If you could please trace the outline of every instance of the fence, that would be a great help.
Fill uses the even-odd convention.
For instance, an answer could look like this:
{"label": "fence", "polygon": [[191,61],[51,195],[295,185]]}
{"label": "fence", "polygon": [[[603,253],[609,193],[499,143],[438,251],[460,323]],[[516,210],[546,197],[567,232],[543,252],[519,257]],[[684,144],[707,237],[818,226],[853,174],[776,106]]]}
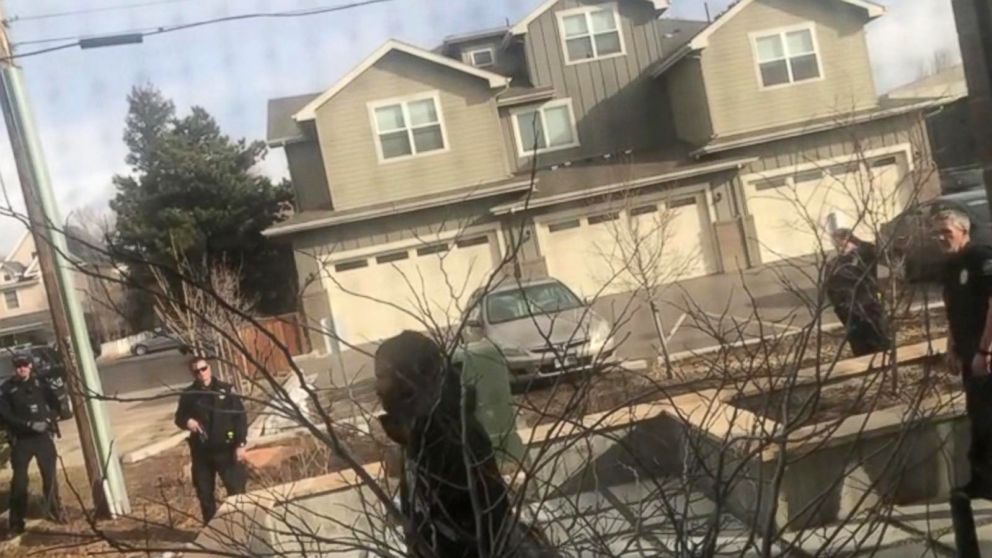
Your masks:
{"label": "fence", "polygon": [[[290,362],[281,347],[285,347],[291,357],[310,352],[301,326],[299,316],[295,313],[259,320],[261,328],[250,326],[241,330],[239,336],[245,348],[257,365],[243,354],[238,354],[237,357],[241,364],[240,368],[245,374],[254,375],[262,368],[274,374],[280,374],[290,370]],[[263,332],[271,334],[275,341]]]}

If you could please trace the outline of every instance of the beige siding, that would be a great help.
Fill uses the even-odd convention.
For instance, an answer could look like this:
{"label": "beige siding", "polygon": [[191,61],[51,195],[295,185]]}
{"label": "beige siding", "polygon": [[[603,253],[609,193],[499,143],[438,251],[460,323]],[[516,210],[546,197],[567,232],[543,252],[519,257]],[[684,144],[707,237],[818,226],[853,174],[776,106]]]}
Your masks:
{"label": "beige siding", "polygon": [[[366,71],[317,111],[317,126],[320,144],[335,209],[341,210],[466,187],[503,178],[509,174],[501,140],[493,92],[485,81],[399,52],[391,52]],[[393,162],[379,163],[368,103],[376,101],[425,93],[437,91],[441,102],[441,112],[447,135],[447,151]]]}
{"label": "beige siding", "polygon": [[[713,34],[703,54],[703,69],[708,91],[713,125],[717,135],[727,135],[786,123],[799,122],[813,117],[876,106],[877,100],[864,33],[865,16],[863,11],[839,3],[816,0],[757,0],[745,8]],[[823,79],[767,90],[761,90],[751,39],[751,33],[814,22]]]}
{"label": "beige siding", "polygon": [[[556,98],[572,98],[581,143],[581,147],[540,155],[539,163],[547,165],[631,149],[641,149],[658,145],[671,134],[667,108],[663,105],[664,90],[662,84],[644,72],[647,68],[662,57],[661,44],[651,4],[643,1],[621,0],[617,3],[626,55],[618,57],[569,65],[566,61],[557,16],[558,12],[599,2],[562,0],[531,23],[525,36],[525,49],[529,76],[536,87],[554,86]],[[530,160],[517,160],[517,168],[527,168]],[[511,155],[517,159],[515,147]]]}
{"label": "beige siding", "polygon": [[709,111],[706,88],[704,83],[700,61],[694,57],[685,60],[669,71],[666,79],[669,96],[671,100],[673,117],[678,137],[687,142],[698,145],[704,144],[711,139],[713,131]]}
{"label": "beige siding", "polygon": [[285,151],[295,194],[296,206],[297,211],[332,209],[331,198],[319,145],[313,141],[304,141],[285,145]]}
{"label": "beige siding", "polygon": [[841,158],[879,149],[904,145],[909,146],[914,154],[914,165],[923,173],[918,178],[930,180],[934,165],[930,156],[926,131],[919,114],[909,114],[827,132],[806,135],[796,138],[735,150],[726,157],[743,157],[752,156],[760,158],[740,172],[741,174],[764,173],[817,161]]}
{"label": "beige siding", "polygon": [[768,173],[812,162],[833,159],[840,159],[872,151],[908,146],[913,155],[911,175],[905,185],[921,200],[929,199],[940,194],[940,182],[936,166],[931,155],[926,127],[920,114],[916,113],[882,120],[857,126],[790,139],[736,150],[726,157],[738,157],[753,156],[759,159],[741,171],[742,175]]}
{"label": "beige siding", "polygon": [[48,308],[45,290],[43,285],[40,280],[34,283],[24,286],[4,286],[0,291],[0,297],[6,296],[1,294],[11,290],[16,290],[18,294],[19,308],[11,310],[7,308],[5,300],[0,300],[0,319],[8,318],[45,310]]}

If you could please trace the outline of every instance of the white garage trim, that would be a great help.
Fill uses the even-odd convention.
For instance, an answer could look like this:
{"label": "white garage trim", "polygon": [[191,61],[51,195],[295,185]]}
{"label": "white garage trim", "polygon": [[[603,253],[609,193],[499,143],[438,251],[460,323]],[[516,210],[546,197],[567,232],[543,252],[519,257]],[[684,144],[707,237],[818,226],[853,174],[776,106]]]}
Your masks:
{"label": "white garage trim", "polygon": [[[693,221],[677,224],[671,231],[675,249],[667,250],[667,258],[685,258],[685,274],[674,281],[707,275],[718,272],[719,252],[713,232],[712,207],[708,184],[695,184],[574,208],[534,217],[539,250],[546,260],[549,273],[583,296],[614,294],[632,289],[634,283],[627,268],[616,268],[605,260],[600,266],[587,259],[576,260],[575,253],[583,253],[595,245],[605,259],[623,255],[615,250],[623,250],[629,240],[625,235],[626,225],[619,232],[610,230],[610,225],[603,224],[619,220],[641,223],[641,215],[671,210],[678,219],[689,219]],[[693,208],[690,213],[678,208],[689,204]],[[649,211],[638,211],[650,207]]]}
{"label": "white garage trim", "polygon": [[546,226],[551,223],[589,215],[612,211],[620,211],[624,209],[629,201],[636,201],[635,206],[644,203],[659,202],[674,197],[679,197],[704,193],[710,189],[708,184],[699,183],[690,185],[667,189],[663,191],[642,195],[633,194],[628,197],[602,203],[574,208],[533,217],[535,224],[539,226]]}
{"label": "white garage trim", "polygon": [[915,170],[915,162],[912,156],[912,145],[907,143],[864,151],[863,153],[831,158],[822,159],[814,162],[799,163],[795,165],[783,167],[765,172],[751,173],[740,177],[746,187],[759,180],[766,180],[777,177],[790,175],[809,170],[818,169],[836,164],[842,164],[873,159],[889,155],[904,154],[908,172]]}
{"label": "white garage trim", "polygon": [[390,253],[401,250],[426,246],[442,242],[447,242],[459,238],[469,238],[484,235],[493,235],[498,230],[490,227],[483,229],[469,229],[457,231],[448,231],[434,235],[428,235],[417,238],[410,238],[372,246],[345,251],[329,253],[320,262],[326,266],[332,266],[347,261]]}
{"label": "white garage trim", "polygon": [[452,231],[331,254],[321,258],[321,283],[326,295],[335,329],[347,345],[359,345],[380,340],[403,329],[419,330],[427,327],[422,320],[426,315],[442,324],[457,320],[467,296],[490,277],[500,262],[497,251],[498,230],[490,226],[485,228],[475,227],[461,231]]}
{"label": "white garage trim", "polygon": [[[914,169],[913,150],[908,143],[867,150],[860,153],[806,162],[760,173],[753,173],[742,177],[746,213],[755,219],[754,241],[760,246],[760,258],[763,263],[770,263],[784,259],[807,256],[824,249],[822,225],[829,216],[824,211],[837,211],[851,219],[855,227],[872,237],[870,220],[862,220],[862,210],[857,199],[842,186],[838,191],[833,185],[822,188],[824,177],[866,173],[879,179],[867,185],[871,200],[868,207],[881,212],[872,214],[884,220],[890,220],[903,210],[910,199],[904,182]],[[783,194],[780,188],[785,188],[796,196],[804,196],[802,200]],[[807,208],[801,212],[795,203],[800,203]],[[809,228],[809,218],[817,224]],[[875,192],[885,197],[876,200]],[[875,168],[885,169],[876,175]],[[782,207],[783,202],[794,204]],[[799,222],[792,220],[798,216]]]}

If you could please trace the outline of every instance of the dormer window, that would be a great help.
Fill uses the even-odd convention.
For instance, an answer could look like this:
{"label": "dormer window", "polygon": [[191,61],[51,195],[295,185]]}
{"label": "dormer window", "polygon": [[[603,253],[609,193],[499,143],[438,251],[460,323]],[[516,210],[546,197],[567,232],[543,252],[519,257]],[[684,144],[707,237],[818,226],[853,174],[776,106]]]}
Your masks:
{"label": "dormer window", "polygon": [[473,66],[480,68],[485,68],[494,66],[496,62],[495,49],[492,47],[487,47],[470,50],[466,54],[467,61]]}
{"label": "dormer window", "polygon": [[772,88],[821,78],[822,74],[813,25],[807,24],[800,26],[751,34],[759,79],[763,88]]}
{"label": "dormer window", "polygon": [[567,64],[573,64],[625,55],[625,49],[616,5],[591,6],[558,12],[559,27]]}

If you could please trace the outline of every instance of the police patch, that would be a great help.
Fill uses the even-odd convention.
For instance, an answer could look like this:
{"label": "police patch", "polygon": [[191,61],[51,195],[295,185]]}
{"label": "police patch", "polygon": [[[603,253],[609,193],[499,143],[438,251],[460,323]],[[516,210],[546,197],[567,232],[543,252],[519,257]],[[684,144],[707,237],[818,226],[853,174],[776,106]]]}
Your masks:
{"label": "police patch", "polygon": [[985,260],[982,262],[981,271],[984,276],[992,276],[992,260]]}
{"label": "police patch", "polygon": [[965,286],[968,282],[969,275],[967,269],[962,269],[960,275],[960,284]]}

